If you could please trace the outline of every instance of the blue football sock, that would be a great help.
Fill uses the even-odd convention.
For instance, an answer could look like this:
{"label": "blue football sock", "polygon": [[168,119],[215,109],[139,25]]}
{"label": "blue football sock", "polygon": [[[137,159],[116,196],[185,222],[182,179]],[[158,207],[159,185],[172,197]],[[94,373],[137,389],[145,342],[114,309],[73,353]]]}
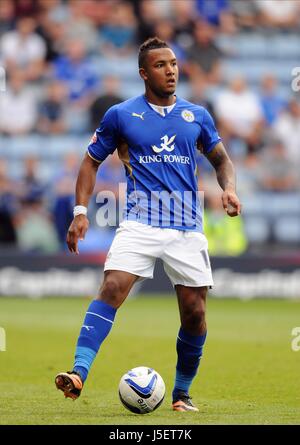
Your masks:
{"label": "blue football sock", "polygon": [[178,393],[183,391],[188,394],[191,384],[197,372],[202,354],[202,352],[206,337],[206,333],[203,335],[195,336],[187,333],[181,327],[178,334],[176,347],[178,359],[177,359],[175,383],[172,395],[174,400],[176,400]]}
{"label": "blue football sock", "polygon": [[77,344],[75,355],[75,361],[73,371],[79,373],[83,382],[86,380],[88,373],[93,362],[102,343],[109,333],[112,327],[116,313],[116,309],[102,301],[94,300],[90,305],[87,311],[80,333]]}

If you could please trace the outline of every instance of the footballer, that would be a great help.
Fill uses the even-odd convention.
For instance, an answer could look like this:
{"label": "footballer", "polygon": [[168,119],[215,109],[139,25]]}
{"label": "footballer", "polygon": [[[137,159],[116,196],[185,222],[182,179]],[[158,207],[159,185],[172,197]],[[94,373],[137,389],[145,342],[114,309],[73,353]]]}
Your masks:
{"label": "footballer", "polygon": [[181,322],[176,343],[177,359],[172,397],[172,407],[174,411],[198,411],[190,396],[190,386],[197,373],[207,333],[207,326],[205,317],[207,292],[213,281],[208,252],[208,244],[202,228],[202,210],[198,194],[196,170],[196,149],[201,150],[215,169],[218,182],[223,191],[221,197],[225,212],[233,218],[241,213],[241,206],[235,190],[235,173],[233,165],[221,141],[211,116],[205,108],[182,99],[175,94],[178,77],[178,68],[175,54],[166,43],[155,37],[144,42],[139,49],[139,73],[144,82],[145,93],[109,108],[89,144],[79,171],[76,186],[76,204],[74,208],[74,217],[67,235],[67,243],[70,251],[78,255],[78,240],[83,239],[88,228],[87,208],[94,189],[97,171],[101,163],[116,150],[126,169],[127,183],[127,199],[124,211],[124,219],[117,230],[104,266],[104,279],[97,296],[88,307],[76,346],[74,364],[71,371],[58,373],[55,378],[56,387],[64,392],[65,397],[75,399],[79,397],[91,367],[100,347],[112,328],[117,311],[124,301],[136,281],[152,277],[156,259],[161,258],[166,273],[174,287],[177,296]]}

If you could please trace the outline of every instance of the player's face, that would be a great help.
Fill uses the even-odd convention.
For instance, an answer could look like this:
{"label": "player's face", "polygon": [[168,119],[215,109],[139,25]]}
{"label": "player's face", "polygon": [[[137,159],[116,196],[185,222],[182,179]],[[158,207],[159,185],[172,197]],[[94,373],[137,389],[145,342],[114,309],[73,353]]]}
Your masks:
{"label": "player's face", "polygon": [[178,78],[178,69],[176,57],[173,51],[169,48],[162,48],[160,49],[156,49],[150,50],[147,54],[145,67],[140,69],[140,74],[146,83],[147,87],[151,89],[157,96],[163,97],[167,97],[174,94]]}

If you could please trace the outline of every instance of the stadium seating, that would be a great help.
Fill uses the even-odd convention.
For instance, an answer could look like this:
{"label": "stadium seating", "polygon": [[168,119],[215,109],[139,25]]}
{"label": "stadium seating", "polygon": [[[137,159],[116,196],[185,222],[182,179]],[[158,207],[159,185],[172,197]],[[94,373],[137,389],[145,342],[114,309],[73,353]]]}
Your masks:
{"label": "stadium seating", "polygon": [[[217,33],[216,43],[223,53],[221,60],[221,79],[218,84],[206,85],[204,98],[213,103],[215,98],[226,82],[239,74],[245,77],[250,89],[257,93],[261,92],[261,80],[265,74],[272,74],[278,81],[278,95],[287,100],[291,95],[292,69],[300,65],[300,34],[293,30],[283,32],[278,29],[264,29],[260,26],[247,32],[241,30],[233,34]],[[250,244],[261,244],[275,242],[292,246],[300,242],[300,193],[267,193],[250,188],[247,192],[247,186],[252,181],[245,178],[244,189],[242,190],[243,212],[246,234]],[[24,169],[24,160],[31,155],[37,157],[39,162],[39,174],[46,184],[50,184],[61,167],[67,153],[76,153],[82,156],[91,137],[91,131],[85,130],[86,134],[43,135],[36,133],[20,136],[6,136],[0,133],[0,159],[8,160],[9,174],[13,179],[21,179]],[[100,38],[101,26],[97,27],[91,20],[89,25],[99,37],[99,41],[90,48],[91,64],[100,80],[100,95],[101,93],[101,81],[107,76],[115,76],[119,78],[120,86],[117,94],[125,99],[140,94],[143,86],[138,71],[137,54],[138,42],[122,54],[111,49],[108,57],[108,51],[103,51]],[[188,82],[186,72],[180,80],[177,90],[177,95],[189,99],[192,95],[192,83]],[[48,80],[49,74],[45,66],[45,77],[28,88],[41,99],[45,98],[44,87]],[[241,138],[236,144],[229,147],[230,154],[241,158],[247,154],[247,143]],[[97,237],[92,229],[89,236],[90,245],[96,245]],[[88,106],[82,113],[87,117],[89,112]],[[193,32],[191,28],[189,38],[193,39]],[[54,44],[59,56],[61,51]],[[202,163],[206,172],[211,171]],[[4,62],[0,53],[0,65]],[[174,17],[174,27],[176,23],[176,17]]]}
{"label": "stadium seating", "polygon": [[280,243],[286,243],[291,244],[300,242],[300,193],[265,193],[261,192],[248,197],[243,198],[243,214],[245,222],[245,230],[250,243],[265,243],[273,241]]}

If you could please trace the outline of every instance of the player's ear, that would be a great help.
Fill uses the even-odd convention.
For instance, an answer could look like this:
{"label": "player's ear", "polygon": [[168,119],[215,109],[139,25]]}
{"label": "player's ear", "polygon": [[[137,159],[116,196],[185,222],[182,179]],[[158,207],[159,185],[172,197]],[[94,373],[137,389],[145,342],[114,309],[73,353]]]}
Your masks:
{"label": "player's ear", "polygon": [[145,68],[141,67],[140,69],[139,67],[139,72],[140,76],[144,81],[148,80],[148,78],[147,74],[145,70]]}

